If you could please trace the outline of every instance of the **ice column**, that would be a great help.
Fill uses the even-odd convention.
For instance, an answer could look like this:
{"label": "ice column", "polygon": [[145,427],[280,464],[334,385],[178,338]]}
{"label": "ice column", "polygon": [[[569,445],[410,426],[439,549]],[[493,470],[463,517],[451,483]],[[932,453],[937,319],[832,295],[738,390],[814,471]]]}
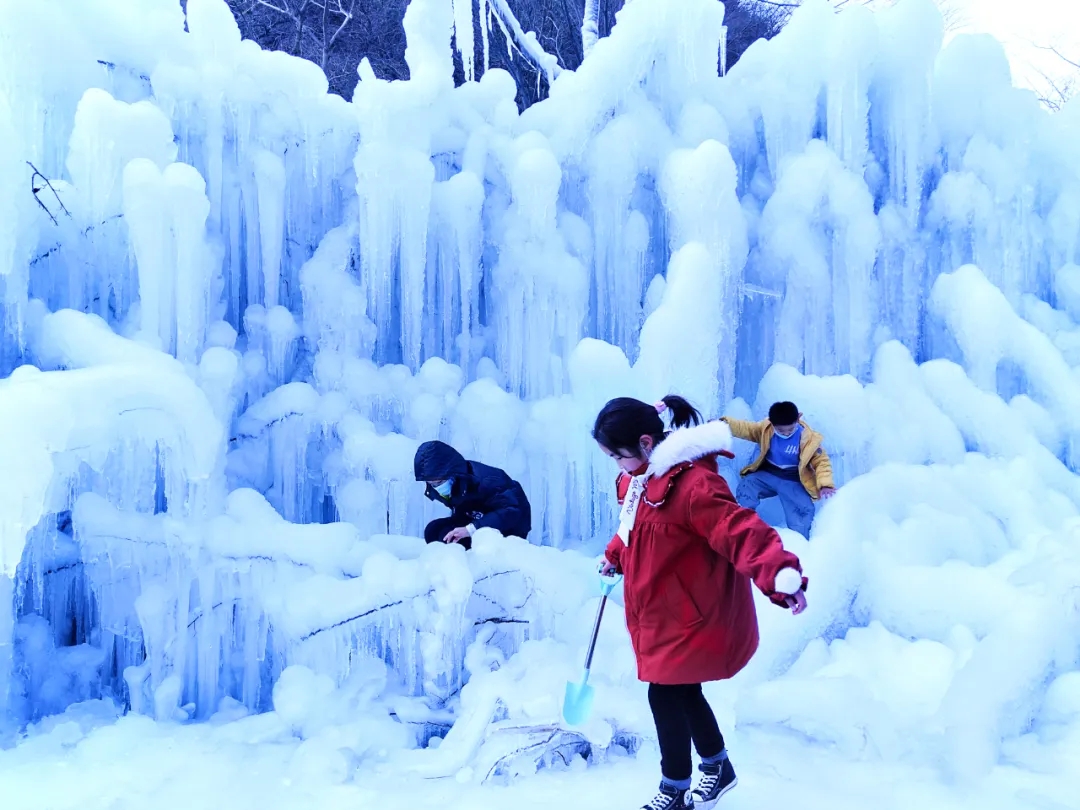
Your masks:
{"label": "ice column", "polygon": [[[624,114],[611,121],[593,141],[587,186],[594,238],[594,335],[629,352],[636,339],[641,319],[641,304],[644,291],[644,265],[640,262],[626,262],[628,245],[641,246],[640,222],[630,226],[630,203],[643,159],[644,146],[639,141],[652,134],[652,128],[639,116]],[[647,246],[648,228],[643,235]]]}
{"label": "ice column", "polygon": [[[61,194],[83,239],[68,247],[65,257],[66,273],[60,274],[57,262],[46,266],[57,277],[46,282],[52,289],[50,305],[91,311],[110,318],[110,297],[114,313],[123,316],[136,294],[136,284],[122,242],[116,238],[121,232],[116,221],[122,212],[123,174],[128,162],[138,158],[145,159],[161,170],[175,160],[177,152],[170,121],[161,110],[148,100],[129,105],[117,100],[103,90],[92,88],[85,93],[79,103],[70,140],[66,166],[76,194]],[[61,287],[65,275],[66,290]]]}
{"label": "ice column", "polygon": [[[786,279],[784,298],[777,325],[776,361],[787,363],[809,374],[851,373],[861,375],[868,371],[871,351],[870,332],[879,311],[872,280],[881,230],[874,214],[873,200],[861,177],[844,169],[836,155],[821,141],[812,141],[803,155],[788,163],[762,215],[761,232],[764,260],[775,274]],[[832,308],[831,318],[825,315]]]}
{"label": "ice column", "polygon": [[885,162],[887,166],[891,198],[904,212],[909,223],[915,226],[921,209],[923,190],[922,174],[927,160],[932,153],[931,97],[933,72],[943,38],[943,23],[940,11],[932,0],[908,0],[875,13],[879,31],[878,66],[873,101],[880,109],[878,113],[886,149]]}
{"label": "ice column", "polygon": [[361,147],[356,158],[357,190],[360,200],[360,243],[362,278],[367,287],[369,308],[379,329],[380,358],[386,361],[400,360],[415,370],[420,364],[429,212],[435,175],[434,167],[426,154],[415,149],[398,149],[388,143],[373,143]]}
{"label": "ice column", "polygon": [[539,146],[534,148],[525,147],[515,160],[509,177],[513,202],[508,213],[498,263],[493,272],[494,311],[500,369],[506,373],[511,390],[531,400],[564,390],[564,362],[580,337],[588,300],[588,276],[580,261],[569,254],[557,225],[557,201],[563,172],[553,153]]}
{"label": "ice column", "polygon": [[213,257],[205,238],[206,221],[210,210],[203,179],[193,167],[179,163],[171,164],[162,172],[149,160],[136,160],[129,164],[124,175],[124,211],[138,265],[144,335],[156,339],[161,348],[184,362],[196,363],[209,321]]}
{"label": "ice column", "polygon": [[734,391],[736,335],[741,301],[740,288],[748,250],[746,221],[735,192],[737,171],[727,147],[711,139],[695,149],[676,150],[667,159],[661,181],[661,192],[671,220],[671,245],[673,252],[663,299],[642,328],[639,359],[635,367],[650,384],[649,397],[677,391],[689,397],[708,414],[715,414]]}
{"label": "ice column", "polygon": [[463,368],[470,362],[472,339],[479,334],[480,257],[482,249],[484,189],[480,179],[471,171],[466,170],[435,186],[434,199],[435,255],[431,257],[434,267],[430,267],[426,285],[426,318],[431,335],[425,354],[459,358]]}

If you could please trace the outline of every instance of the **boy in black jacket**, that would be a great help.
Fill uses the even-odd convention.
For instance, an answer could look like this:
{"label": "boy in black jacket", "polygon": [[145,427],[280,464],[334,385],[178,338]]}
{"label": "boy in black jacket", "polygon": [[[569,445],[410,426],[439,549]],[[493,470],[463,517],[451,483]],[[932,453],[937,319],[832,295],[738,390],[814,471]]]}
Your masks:
{"label": "boy in black jacket", "polygon": [[494,528],[504,535],[526,538],[531,528],[531,508],[523,488],[502,470],[473,461],[466,461],[460,453],[443,442],[432,441],[421,444],[414,458],[415,480],[426,482],[425,497],[450,507],[451,516],[432,520],[425,529],[425,542],[459,543],[467,549],[471,548],[471,537],[479,528]]}

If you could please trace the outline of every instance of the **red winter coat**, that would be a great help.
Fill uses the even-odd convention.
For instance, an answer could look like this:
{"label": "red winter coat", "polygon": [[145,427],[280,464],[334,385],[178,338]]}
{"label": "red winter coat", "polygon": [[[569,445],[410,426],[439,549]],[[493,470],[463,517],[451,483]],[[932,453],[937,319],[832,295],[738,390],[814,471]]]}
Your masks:
{"label": "red winter coat", "polygon": [[[650,474],[627,546],[617,535],[607,547],[607,558],[624,576],[624,610],[642,681],[661,684],[693,684],[730,678],[744,668],[758,647],[759,636],[750,580],[777,604],[783,605],[785,595],[774,592],[775,577],[784,567],[802,571],[798,558],[783,548],[780,536],[753,512],[738,505],[716,467],[716,456],[731,447],[730,431],[720,422],[672,432],[655,450],[650,461]],[[617,482],[620,504],[627,493],[631,478],[624,473]]]}

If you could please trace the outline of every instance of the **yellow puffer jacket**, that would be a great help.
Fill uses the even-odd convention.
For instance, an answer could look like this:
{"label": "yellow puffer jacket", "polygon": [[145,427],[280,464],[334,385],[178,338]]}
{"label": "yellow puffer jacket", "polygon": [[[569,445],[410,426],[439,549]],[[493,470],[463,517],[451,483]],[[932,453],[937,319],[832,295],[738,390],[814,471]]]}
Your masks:
{"label": "yellow puffer jacket", "polygon": [[[822,446],[823,437],[800,420],[803,429],[800,440],[800,454],[798,471],[801,483],[814,500],[819,499],[821,488],[835,488],[830,458]],[[756,460],[741,471],[743,477],[759,470],[766,458],[774,433],[774,429],[770,421],[752,422],[724,417],[722,420],[729,426],[733,437],[758,443],[760,447],[760,453]]]}

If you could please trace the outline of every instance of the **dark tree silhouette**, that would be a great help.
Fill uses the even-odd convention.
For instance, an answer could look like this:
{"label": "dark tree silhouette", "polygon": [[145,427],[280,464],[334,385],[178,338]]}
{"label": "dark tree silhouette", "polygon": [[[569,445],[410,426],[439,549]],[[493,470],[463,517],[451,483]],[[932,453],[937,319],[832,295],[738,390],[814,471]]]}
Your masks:
{"label": "dark tree silhouette", "polygon": [[[368,58],[377,77],[388,79],[408,79],[402,18],[409,0],[227,0],[245,37],[258,42],[263,48],[283,51],[315,62],[326,72],[331,91],[350,99],[357,80],[357,67],[363,58]],[[506,0],[506,4],[525,32],[534,32],[540,45],[566,69],[577,69],[583,58],[581,25],[586,0]],[[791,8],[757,0],[729,0],[725,3],[728,32],[726,68],[730,68],[755,40],[775,36],[786,22]],[[488,65],[508,71],[517,80],[519,107],[524,108],[547,96],[548,84],[543,72],[496,24],[489,34]],[[599,36],[609,35],[625,0],[598,0]],[[474,36],[477,76],[484,70],[480,20],[476,14]],[[457,57],[456,80],[462,82],[466,78]]]}

